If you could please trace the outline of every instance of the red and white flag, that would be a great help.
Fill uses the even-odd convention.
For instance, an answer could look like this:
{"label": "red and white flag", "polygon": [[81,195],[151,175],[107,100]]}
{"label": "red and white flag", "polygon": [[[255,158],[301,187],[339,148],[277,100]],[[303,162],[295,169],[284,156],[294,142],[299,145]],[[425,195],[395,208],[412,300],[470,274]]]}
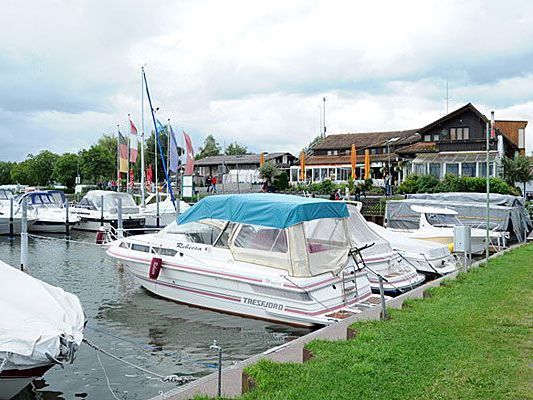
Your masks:
{"label": "red and white flag", "polygon": [[137,129],[134,124],[130,117],[129,119],[130,125],[130,162],[132,163],[136,163],[136,161],[138,153],[138,142]]}
{"label": "red and white flag", "polygon": [[194,173],[194,152],[193,148],[192,141],[189,135],[182,131],[184,138],[186,155],[186,159],[184,175],[193,175]]}

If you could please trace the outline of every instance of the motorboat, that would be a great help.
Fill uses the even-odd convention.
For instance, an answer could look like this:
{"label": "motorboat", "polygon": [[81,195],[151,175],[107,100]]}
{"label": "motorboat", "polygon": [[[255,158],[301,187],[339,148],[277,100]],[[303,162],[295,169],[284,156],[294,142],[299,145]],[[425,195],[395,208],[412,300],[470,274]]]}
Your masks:
{"label": "motorboat", "polygon": [[10,399],[35,379],[40,377],[53,366],[71,363],[82,340],[85,317],[80,301],[75,295],[66,292],[62,289],[43,282],[0,261],[0,333],[0,400]]}
{"label": "motorboat", "polygon": [[[12,223],[13,229],[12,227],[13,234],[17,235],[21,233],[22,228],[22,213],[18,206],[15,198],[11,190],[5,189],[0,189],[0,235],[5,235],[10,234],[11,229],[10,227]],[[37,219],[30,215],[27,215],[27,228],[31,227]],[[13,211],[11,211],[11,202],[13,202]]]}
{"label": "motorboat", "polygon": [[[29,232],[37,232],[60,233],[65,232],[67,221],[66,209],[57,205],[55,200],[49,192],[45,191],[33,191],[17,197],[17,214],[21,212],[22,203],[26,198],[27,204],[27,215],[35,219],[35,221],[28,229]],[[71,228],[74,227],[80,223],[80,217],[76,215],[69,209],[68,216],[68,223]]]}
{"label": "motorboat", "polygon": [[142,215],[131,194],[120,192],[97,190],[91,190],[74,206],[70,208],[73,213],[82,219],[75,229],[90,231],[96,231],[100,228],[108,229],[111,227],[118,228],[118,204],[120,199],[122,206],[122,221],[124,229],[136,230],[143,231],[145,224],[145,217]]}
{"label": "motorboat", "polygon": [[244,316],[303,326],[326,325],[358,312],[363,308],[379,303],[379,297],[372,294],[366,270],[357,268],[351,253],[351,245],[347,229],[348,210],[346,204],[315,198],[307,198],[279,194],[258,193],[253,194],[208,196],[179,216],[179,225],[175,221],[158,233],[132,236],[114,241],[108,247],[107,254],[120,262],[142,287],[159,296],[186,304]]}
{"label": "motorboat", "polygon": [[182,200],[176,200],[176,205],[172,202],[170,194],[166,193],[159,193],[159,224],[157,224],[157,197],[155,193],[148,195],[145,201],[145,208],[141,207],[140,210],[141,214],[145,217],[145,226],[149,228],[160,227],[164,227],[175,221],[177,213],[183,213],[191,206]]}
{"label": "motorboat", "polygon": [[450,251],[447,245],[443,245],[438,243],[410,238],[371,222],[367,222],[368,226],[378,235],[390,243],[392,248],[416,268],[420,272],[427,275],[444,275],[456,271],[459,266],[456,257]]}
{"label": "motorboat", "polygon": [[10,205],[11,199],[15,199],[12,191],[8,189],[1,188],[0,191],[0,206],[3,207],[10,207]]}
{"label": "motorboat", "polygon": [[[448,246],[453,249],[454,237],[454,227],[463,225],[461,221],[457,218],[457,211],[447,208],[443,208],[431,206],[411,205],[410,208],[415,212],[420,214],[419,228],[415,230],[407,229],[396,229],[388,228],[393,232],[403,234],[412,239],[423,240],[437,243]],[[480,254],[484,252],[486,247],[486,231],[482,229],[471,228],[471,254]],[[498,242],[498,236],[502,234],[501,232],[491,232],[489,238],[491,241]]]}
{"label": "motorboat", "polygon": [[342,202],[346,204],[349,211],[348,226],[349,236],[353,247],[361,249],[362,262],[368,271],[368,276],[372,290],[376,292],[380,290],[380,276],[382,279],[382,284],[385,292],[392,295],[399,294],[414,288],[422,283],[425,279],[424,275],[419,274],[414,266],[394,250],[388,242],[373,231],[359,211],[357,205]]}

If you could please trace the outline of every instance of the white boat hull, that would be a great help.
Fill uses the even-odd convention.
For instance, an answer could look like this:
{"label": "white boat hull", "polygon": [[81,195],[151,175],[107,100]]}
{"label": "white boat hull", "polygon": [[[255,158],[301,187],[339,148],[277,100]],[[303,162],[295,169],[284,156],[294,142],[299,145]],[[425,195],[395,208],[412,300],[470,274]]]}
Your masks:
{"label": "white boat hull", "polygon": [[[38,220],[31,226],[28,229],[29,232],[46,233],[64,233],[66,230],[66,225],[64,222],[60,222],[42,221]],[[80,222],[69,222],[69,229],[75,229]]]}
{"label": "white boat hull", "polygon": [[337,320],[326,315],[351,307],[353,312],[359,312],[358,306],[365,307],[374,304],[366,273],[359,273],[356,278],[357,291],[353,282],[353,275],[345,275],[346,302],[343,301],[341,278],[330,275],[316,279],[314,283],[303,289],[300,285],[282,284],[268,287],[262,279],[239,276],[222,268],[210,271],[172,261],[163,261],[161,272],[157,279],[149,279],[150,258],[134,257],[121,253],[122,248],[110,247],[107,252],[111,257],[118,258],[139,284],[147,290],[159,296],[182,303],[232,314],[302,326],[327,325]]}
{"label": "white boat hull", "polygon": [[[9,218],[0,218],[0,235],[8,235],[10,232]],[[13,231],[14,235],[19,235],[21,232],[21,220],[16,218],[13,222]],[[32,219],[28,220],[27,224],[28,230],[29,230],[36,220]]]}

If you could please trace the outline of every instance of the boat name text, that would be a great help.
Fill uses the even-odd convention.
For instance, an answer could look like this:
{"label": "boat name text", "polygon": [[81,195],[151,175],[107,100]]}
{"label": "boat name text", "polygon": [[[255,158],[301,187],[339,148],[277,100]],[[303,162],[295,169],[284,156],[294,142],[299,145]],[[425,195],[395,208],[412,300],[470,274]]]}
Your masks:
{"label": "boat name text", "polygon": [[189,250],[200,251],[204,250],[204,248],[199,246],[197,246],[187,243],[179,243],[179,241],[176,245],[177,248],[180,249]]}
{"label": "boat name text", "polygon": [[283,310],[283,305],[278,303],[269,302],[264,300],[248,298],[243,296],[243,300],[244,304],[248,304],[250,305],[257,306],[270,309]]}

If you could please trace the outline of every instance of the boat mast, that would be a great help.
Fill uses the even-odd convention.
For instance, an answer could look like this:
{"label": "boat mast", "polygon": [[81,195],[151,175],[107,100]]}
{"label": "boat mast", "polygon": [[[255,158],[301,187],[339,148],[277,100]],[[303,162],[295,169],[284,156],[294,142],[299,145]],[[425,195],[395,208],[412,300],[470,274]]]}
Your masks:
{"label": "boat mast", "polygon": [[117,124],[117,192],[120,192],[120,139],[119,124]]}
{"label": "boat mast", "polygon": [[146,206],[145,201],[145,174],[144,151],[144,83],[143,79],[144,69],[144,65],[141,68],[141,126],[141,203],[143,208]]}
{"label": "boat mast", "polygon": [[[167,129],[167,170],[170,176],[170,147],[171,143],[170,138],[170,118],[168,118],[167,121],[168,122]],[[170,191],[170,189],[167,184],[167,195]],[[169,181],[169,184],[171,184],[171,178]]]}

